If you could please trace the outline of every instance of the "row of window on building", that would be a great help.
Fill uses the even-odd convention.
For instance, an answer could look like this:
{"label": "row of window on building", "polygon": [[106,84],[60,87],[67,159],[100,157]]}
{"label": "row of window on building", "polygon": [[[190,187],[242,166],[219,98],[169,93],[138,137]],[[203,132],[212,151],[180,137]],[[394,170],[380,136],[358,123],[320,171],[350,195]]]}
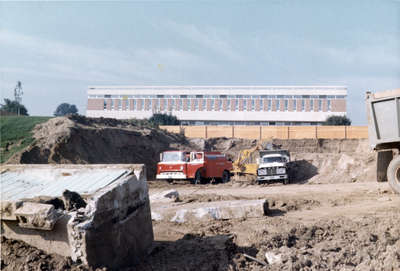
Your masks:
{"label": "row of window on building", "polygon": [[298,121],[294,122],[272,121],[207,121],[189,120],[185,120],[181,122],[181,125],[194,125],[199,126],[203,125],[216,126],[249,126],[253,125],[260,126],[315,126],[322,125],[322,122],[302,122]]}
{"label": "row of window on building", "polygon": [[[122,103],[124,100],[116,99],[111,99],[107,100],[104,100],[104,110],[116,110],[151,111],[199,111],[200,109],[208,111],[281,111],[281,100],[275,100],[275,109],[272,108],[272,100],[257,100],[257,107],[255,100],[244,100],[241,106],[239,106],[239,100],[233,100],[233,102],[226,102],[224,103],[220,100],[207,100],[189,99],[185,100],[185,107],[182,100],[169,100],[162,99],[148,100],[146,105],[143,99],[126,100],[131,102],[131,106],[130,109],[127,102],[125,107]],[[319,100],[309,100],[309,105],[310,111],[315,111],[314,101],[317,103],[317,111],[323,111],[323,102],[320,98]],[[289,111],[289,100],[282,100],[283,104],[283,111]],[[298,111],[298,100],[292,100],[292,111]],[[300,111],[306,111],[306,100],[300,100]],[[331,100],[327,100],[327,111],[331,111]],[[109,101],[109,106],[106,102]]]}
{"label": "row of window on building", "polygon": [[127,99],[151,99],[170,98],[193,99],[251,99],[249,98],[256,99],[343,99],[347,96],[343,95],[88,95],[88,99],[104,98]]}

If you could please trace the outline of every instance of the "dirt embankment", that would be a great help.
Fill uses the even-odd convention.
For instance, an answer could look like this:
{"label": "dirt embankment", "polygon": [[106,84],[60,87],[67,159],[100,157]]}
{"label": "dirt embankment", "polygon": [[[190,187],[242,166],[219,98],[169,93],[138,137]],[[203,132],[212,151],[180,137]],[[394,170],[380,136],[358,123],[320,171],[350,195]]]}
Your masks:
{"label": "dirt embankment", "polygon": [[33,131],[35,140],[33,144],[24,150],[10,158],[9,163],[24,163],[28,164],[35,163],[78,163],[83,164],[106,163],[129,163],[146,164],[148,176],[153,178],[155,171],[155,165],[159,158],[159,153],[165,150],[174,149],[187,148],[188,143],[185,138],[177,134],[173,134],[157,129],[136,126],[130,122],[111,119],[95,119],[78,116],[71,116],[67,117],[59,117],[51,119],[45,123],[36,126]]}
{"label": "dirt embankment", "polygon": [[[224,152],[235,161],[241,150],[251,148],[257,145],[278,147],[290,150],[293,163],[293,182],[304,183],[356,182],[374,179],[375,155],[369,148],[367,140],[316,140],[312,139],[260,141],[243,139],[214,138],[210,139],[188,139],[183,136],[152,128],[135,126],[132,122],[110,119],[96,119],[79,116],[53,118],[42,124],[36,126],[33,130],[35,141],[31,146],[10,158],[9,163],[146,163],[149,180],[154,179],[156,166],[159,159],[159,153],[165,150],[176,149],[214,150]],[[259,153],[255,152],[251,157],[250,161],[254,163]]]}
{"label": "dirt embankment", "polygon": [[[290,151],[293,171],[293,176],[292,181],[298,183],[323,183],[346,182],[354,182],[375,181],[376,154],[370,150],[368,140],[366,139],[303,139],[281,140],[276,139],[268,141],[264,141],[241,139],[213,138],[215,139],[190,139],[191,144],[207,150],[212,150],[224,152],[233,160],[236,160],[241,150],[250,149],[258,145],[286,149]],[[256,151],[250,156],[250,162],[255,163],[259,153]]]}

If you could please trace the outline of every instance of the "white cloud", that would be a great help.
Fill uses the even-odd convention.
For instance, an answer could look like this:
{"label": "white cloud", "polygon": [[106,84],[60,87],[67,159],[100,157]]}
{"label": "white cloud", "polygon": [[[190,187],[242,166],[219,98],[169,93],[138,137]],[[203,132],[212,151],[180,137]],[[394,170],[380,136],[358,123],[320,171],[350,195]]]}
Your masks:
{"label": "white cloud", "polygon": [[[135,48],[124,51],[112,49],[93,48],[51,40],[39,38],[14,32],[5,30],[0,30],[0,48],[6,49],[14,54],[14,56],[10,56],[2,63],[3,69],[8,69],[8,72],[21,72],[27,74],[49,77],[71,79],[92,82],[98,82],[105,81],[118,83],[122,81],[126,82],[139,81],[144,82],[153,80],[159,76],[165,76],[173,78],[183,70],[201,69],[204,68],[210,69],[211,65],[206,62],[203,58],[184,51],[171,48]],[[161,64],[164,68],[163,74],[161,74],[157,64]]]}
{"label": "white cloud", "polygon": [[209,26],[205,26],[201,29],[193,24],[179,24],[172,21],[168,21],[163,23],[161,27],[165,27],[169,30],[173,31],[175,35],[179,35],[207,49],[215,52],[232,60],[241,60],[241,56],[239,52],[232,47],[232,37],[224,30]]}

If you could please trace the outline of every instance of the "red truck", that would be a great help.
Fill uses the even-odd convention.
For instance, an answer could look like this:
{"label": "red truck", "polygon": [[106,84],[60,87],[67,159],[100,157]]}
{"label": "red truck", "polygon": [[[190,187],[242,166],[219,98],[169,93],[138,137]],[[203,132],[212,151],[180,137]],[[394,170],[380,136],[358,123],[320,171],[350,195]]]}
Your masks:
{"label": "red truck", "polygon": [[232,167],[232,162],[226,158],[225,154],[218,152],[190,151],[166,151],[160,154],[160,161],[157,165],[157,172],[156,179],[164,179],[168,180],[181,179],[186,179],[191,180],[196,184],[200,183],[205,180],[213,179],[220,180],[227,183],[230,179]]}

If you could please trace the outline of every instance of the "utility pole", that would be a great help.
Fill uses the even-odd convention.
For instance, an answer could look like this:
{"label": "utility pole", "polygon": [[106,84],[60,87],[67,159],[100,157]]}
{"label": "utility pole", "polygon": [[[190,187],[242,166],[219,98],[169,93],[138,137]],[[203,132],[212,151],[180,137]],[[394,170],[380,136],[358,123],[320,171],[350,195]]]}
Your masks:
{"label": "utility pole", "polygon": [[19,117],[20,113],[20,105],[22,101],[22,97],[23,93],[22,89],[22,85],[21,81],[18,81],[16,86],[14,90],[15,101],[18,103],[17,108],[17,114]]}

